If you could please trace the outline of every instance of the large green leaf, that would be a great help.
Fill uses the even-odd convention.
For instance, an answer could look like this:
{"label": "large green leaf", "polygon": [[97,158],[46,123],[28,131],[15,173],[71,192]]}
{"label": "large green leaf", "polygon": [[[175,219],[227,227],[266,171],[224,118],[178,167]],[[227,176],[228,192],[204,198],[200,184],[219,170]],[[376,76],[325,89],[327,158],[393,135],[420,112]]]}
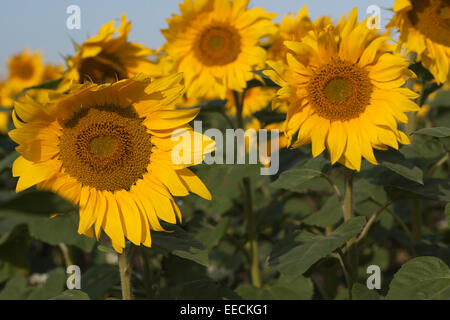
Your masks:
{"label": "large green leaf", "polygon": [[450,128],[448,127],[435,127],[433,128],[424,128],[419,130],[415,132],[415,134],[426,135],[438,138],[445,138],[450,137]]}
{"label": "large green leaf", "polygon": [[29,237],[26,225],[21,224],[16,226],[8,235],[7,239],[0,245],[0,275],[9,275],[27,275],[30,263],[28,247],[29,241]]}
{"label": "large green leaf", "polygon": [[15,276],[9,279],[4,288],[0,292],[0,300],[22,300],[27,298],[27,297],[33,289],[32,287],[28,285],[26,278],[21,276]]}
{"label": "large green leaf", "polygon": [[342,217],[342,212],[340,204],[338,199],[335,194],[327,199],[324,205],[316,212],[307,217],[307,218],[302,221],[308,225],[312,225],[320,227],[325,227],[332,226],[338,222]]}
{"label": "large green leaf", "polygon": [[188,233],[178,226],[171,226],[168,228],[173,232],[152,232],[152,246],[166,251],[183,258],[188,259],[200,264],[207,266],[208,264],[208,252],[203,244],[189,235]]}
{"label": "large green leaf", "polygon": [[435,257],[428,256],[415,258],[404,264],[401,268],[395,275],[390,285],[387,299],[396,300],[450,300],[450,269],[443,261]]}
{"label": "large green leaf", "polygon": [[366,217],[354,217],[340,226],[328,236],[318,236],[310,234],[306,232],[301,232],[294,238],[286,242],[281,246],[277,246],[271,254],[269,261],[270,265],[280,272],[289,279],[293,280],[299,277],[311,267],[315,263],[322,258],[328,255],[344,244],[351,238],[357,235],[362,229],[366,221]]}
{"label": "large green leaf", "polygon": [[369,289],[365,286],[359,283],[355,283],[352,288],[352,299],[355,300],[381,300],[382,298],[377,292],[375,289],[371,290]]}
{"label": "large green leaf", "polygon": [[383,166],[407,179],[418,183],[423,184],[423,174],[422,170],[413,164],[408,162],[406,158],[399,152],[391,149],[386,151],[376,151],[375,154],[376,158]]}
{"label": "large green leaf", "polygon": [[32,300],[47,300],[56,296],[62,293],[65,288],[66,282],[66,276],[65,271],[61,268],[57,268],[49,273],[46,281],[43,286],[36,289],[29,295],[27,299]]}
{"label": "large green leaf", "polygon": [[424,185],[414,184],[401,179],[395,180],[391,180],[391,183],[386,184],[385,188],[390,198],[394,200],[402,199],[417,198],[429,199],[445,201],[450,201],[450,181],[447,179],[442,179],[428,178],[424,180]]}
{"label": "large green leaf", "polygon": [[323,177],[330,168],[330,164],[329,161],[321,158],[316,158],[304,161],[303,161],[293,167],[292,169],[282,172],[277,180],[273,182],[270,186],[274,188],[284,189],[291,190],[297,190],[302,188],[305,183],[317,178]]}
{"label": "large green leaf", "polygon": [[29,231],[31,236],[35,238],[51,245],[57,245],[60,243],[64,243],[68,245],[74,245],[86,251],[91,251],[96,242],[93,238],[89,238],[83,235],[78,234],[77,230],[78,228],[78,223],[75,215],[67,213],[63,215],[59,215],[53,218],[35,218],[29,219]]}
{"label": "large green leaf", "polygon": [[290,190],[295,189],[301,186],[301,184],[312,179],[322,176],[322,172],[317,170],[311,169],[291,169],[283,172],[277,180],[271,184],[272,187],[286,189]]}
{"label": "large green leaf", "polygon": [[99,265],[95,265],[87,270],[81,277],[81,290],[87,294],[92,299],[97,299],[109,289],[116,285],[120,284],[120,277],[118,267],[119,266],[107,264],[101,264]]}
{"label": "large green leaf", "polygon": [[0,217],[23,217],[27,218],[40,216],[47,217],[52,214],[59,213],[65,213],[74,210],[74,206],[69,202],[57,195],[50,192],[42,191],[36,191],[25,191],[17,194],[13,193],[9,194],[6,198],[4,197],[0,202]]}

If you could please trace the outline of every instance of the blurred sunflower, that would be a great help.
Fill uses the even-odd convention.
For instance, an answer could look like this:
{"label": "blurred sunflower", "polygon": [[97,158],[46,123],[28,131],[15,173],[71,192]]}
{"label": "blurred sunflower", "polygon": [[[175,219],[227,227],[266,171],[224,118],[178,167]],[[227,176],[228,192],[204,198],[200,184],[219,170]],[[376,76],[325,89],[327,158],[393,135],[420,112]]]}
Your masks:
{"label": "blurred sunflower", "polygon": [[393,28],[395,25],[400,31],[399,48],[404,48],[407,54],[412,53],[417,53],[417,58],[433,75],[438,83],[443,83],[449,78],[450,72],[450,1],[446,0],[396,0],[393,8],[395,15],[388,27]]}
{"label": "blurred sunflower", "polygon": [[247,9],[249,0],[185,0],[180,6],[181,15],[174,15],[167,20],[169,28],[161,31],[167,40],[164,49],[174,62],[174,68],[176,72],[183,72],[187,89],[188,98],[194,96],[202,97],[212,93],[218,98],[225,99],[228,90],[243,91],[247,81],[255,77],[251,70],[262,69],[265,65],[266,52],[259,44],[261,39],[276,32],[276,27],[272,20],[277,14],[267,13],[261,8]]}
{"label": "blurred sunflower", "polygon": [[333,164],[338,161],[353,170],[360,170],[362,156],[371,163],[377,164],[372,148],[384,150],[389,146],[398,150],[398,142],[408,145],[409,139],[405,134],[397,129],[397,121],[406,123],[408,119],[404,112],[420,110],[418,106],[411,100],[419,96],[412,91],[402,87],[408,76],[414,76],[408,68],[408,60],[398,55],[387,53],[391,46],[387,43],[388,36],[379,36],[376,31],[368,28],[365,21],[358,24],[356,8],[346,18],[342,19],[335,29],[331,24],[321,31],[311,32],[300,41],[288,41],[284,44],[294,53],[287,53],[288,68],[279,62],[268,62],[273,69],[264,72],[282,87],[278,92],[276,99],[285,101],[289,104],[285,129],[290,145],[295,134],[299,133],[292,147],[298,147],[312,142],[312,153],[315,158],[327,148]]}
{"label": "blurred sunflower", "polygon": [[[69,58],[67,62],[69,70],[65,75],[65,81],[70,80],[81,83],[87,81],[99,84],[116,82],[116,81],[132,77],[138,73],[150,73],[153,68],[153,64],[147,57],[156,53],[155,51],[137,43],[132,43],[127,40],[129,32],[131,28],[131,22],[127,22],[125,14],[122,14],[120,27],[114,28],[115,22],[114,20],[102,26],[97,35],[87,40],[78,47],[75,56]],[[117,34],[117,38],[113,36]]]}
{"label": "blurred sunflower", "polygon": [[[184,196],[193,192],[206,199],[211,199],[211,195],[200,179],[186,167],[202,162],[205,153],[211,152],[214,148],[212,140],[194,131],[187,123],[196,117],[199,109],[174,110],[172,104],[182,94],[181,75],[174,75],[153,81],[139,74],[135,78],[123,80],[112,84],[97,85],[90,83],[74,85],[70,93],[61,95],[58,99],[43,99],[36,101],[27,96],[25,103],[16,102],[13,117],[17,129],[10,131],[9,135],[19,145],[16,149],[21,155],[13,164],[13,176],[19,177],[16,189],[18,193],[36,184],[39,189],[49,190],[59,194],[80,207],[79,233],[99,238],[102,228],[109,237],[115,250],[121,253],[125,245],[125,237],[137,245],[151,246],[150,230],[163,231],[158,218],[173,224],[181,219],[181,213],[172,196]],[[191,160],[182,165],[173,164],[172,151],[179,142],[172,141],[172,135],[177,134],[190,133],[191,150],[182,150],[190,155]]]}
{"label": "blurred sunflower", "polygon": [[32,53],[27,49],[21,53],[17,54],[10,58],[8,62],[9,71],[8,80],[14,87],[22,89],[28,87],[35,85],[40,83],[44,72],[44,67],[41,60],[41,55],[38,53]]}
{"label": "blurred sunflower", "polygon": [[[15,99],[21,100],[23,99],[22,90],[30,87],[39,85],[43,82],[51,80],[55,80],[62,77],[63,69],[62,65],[43,64],[40,52],[31,53],[31,51],[27,49],[22,52],[12,56],[8,62],[9,70],[8,78],[3,82],[0,83],[0,106],[4,108],[12,108]],[[2,112],[0,115],[0,133],[6,133],[9,120],[11,116],[10,112]],[[41,94],[40,90],[27,90],[28,95],[39,95]]]}
{"label": "blurred sunflower", "polygon": [[281,60],[285,61],[288,49],[284,44],[285,41],[299,41],[310,31],[317,28],[322,29],[327,25],[332,23],[330,17],[326,16],[319,18],[312,22],[310,18],[307,6],[305,6],[298,12],[297,16],[291,13],[286,15],[279,26],[278,31],[272,36],[271,45],[268,51],[268,59],[273,60]]}

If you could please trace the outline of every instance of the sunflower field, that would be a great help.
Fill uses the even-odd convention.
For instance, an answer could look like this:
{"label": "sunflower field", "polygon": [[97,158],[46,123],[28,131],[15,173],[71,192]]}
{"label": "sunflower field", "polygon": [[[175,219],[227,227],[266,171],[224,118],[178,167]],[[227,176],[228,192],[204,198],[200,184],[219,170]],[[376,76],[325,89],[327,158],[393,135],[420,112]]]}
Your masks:
{"label": "sunflower field", "polygon": [[283,17],[243,0],[179,0],[179,12],[169,15],[161,32],[165,42],[160,48],[149,48],[128,38],[133,25],[125,13],[118,19],[104,22],[98,32],[79,43],[73,42],[73,52],[60,64],[47,64],[37,47],[12,54],[0,76],[0,300],[450,300],[450,0],[392,0],[391,19],[384,28],[377,27],[378,19],[356,9],[339,13],[341,18],[311,17],[305,2]]}

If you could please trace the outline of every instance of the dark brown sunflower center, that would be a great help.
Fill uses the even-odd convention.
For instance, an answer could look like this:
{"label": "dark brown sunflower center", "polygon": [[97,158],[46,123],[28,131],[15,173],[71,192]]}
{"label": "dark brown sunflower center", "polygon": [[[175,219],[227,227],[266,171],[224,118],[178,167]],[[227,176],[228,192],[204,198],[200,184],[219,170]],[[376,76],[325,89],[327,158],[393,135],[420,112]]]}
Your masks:
{"label": "dark brown sunflower center", "polygon": [[113,106],[103,106],[84,109],[63,125],[63,131],[60,137],[60,156],[65,172],[83,184],[101,190],[113,191],[120,190],[129,190],[134,183],[145,173],[150,161],[151,147],[150,137],[142,121],[131,107],[126,109]]}
{"label": "dark brown sunflower center", "polygon": [[24,80],[28,80],[28,79],[32,78],[32,77],[34,73],[34,66],[30,63],[27,62],[25,63],[19,67],[18,68],[17,73],[18,77]]}
{"label": "dark brown sunflower center", "polygon": [[101,53],[94,57],[90,57],[82,60],[81,64],[78,70],[80,77],[79,82],[82,83],[88,81],[98,84],[111,83],[127,78],[126,72],[122,64],[118,58],[113,55],[105,54],[106,53]]}
{"label": "dark brown sunflower center", "polygon": [[366,71],[351,63],[339,60],[335,60],[328,64],[323,65],[316,69],[307,87],[308,96],[311,105],[318,114],[322,117],[331,120],[349,120],[357,117],[364,112],[370,102],[372,90],[372,85]]}
{"label": "dark brown sunflower center", "polygon": [[214,25],[207,28],[202,32],[200,34],[196,40],[194,47],[195,56],[205,65],[210,66],[215,66],[226,65],[236,60],[241,52],[241,38],[238,32],[234,27],[223,25]]}
{"label": "dark brown sunflower center", "polygon": [[410,0],[413,8],[407,14],[412,25],[424,35],[434,42],[450,47],[450,0]]}

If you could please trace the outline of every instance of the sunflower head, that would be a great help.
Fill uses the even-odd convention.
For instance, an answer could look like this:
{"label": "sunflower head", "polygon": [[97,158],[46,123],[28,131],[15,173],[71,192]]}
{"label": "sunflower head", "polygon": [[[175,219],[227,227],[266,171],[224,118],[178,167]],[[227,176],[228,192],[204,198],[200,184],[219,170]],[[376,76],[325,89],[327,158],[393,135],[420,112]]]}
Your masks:
{"label": "sunflower head", "polygon": [[348,18],[343,18],[337,27],[330,25],[323,29],[308,33],[301,41],[286,41],[285,45],[293,52],[287,54],[287,65],[273,61],[269,62],[273,69],[265,73],[281,86],[276,99],[288,105],[285,131],[290,145],[295,136],[294,148],[311,142],[313,157],[319,156],[327,147],[332,163],[339,162],[351,169],[360,170],[362,156],[371,163],[377,164],[372,148],[385,150],[388,146],[398,149],[398,142],[405,144],[409,143],[408,137],[397,128],[397,122],[408,122],[405,112],[419,110],[418,106],[410,100],[419,96],[412,91],[402,87],[408,76],[413,76],[408,68],[408,60],[398,55],[390,53],[389,37],[385,35],[378,35],[376,31],[368,28],[365,21],[357,23],[357,9],[353,9]]}
{"label": "sunflower head", "polygon": [[20,53],[11,57],[8,62],[9,72],[8,80],[18,88],[23,88],[28,87],[39,84],[41,80],[44,69],[43,64],[42,66],[41,56],[39,52],[33,53],[28,49]]}
{"label": "sunflower head", "polygon": [[65,73],[65,80],[70,80],[81,83],[87,81],[98,84],[110,83],[135,76],[138,72],[149,73],[152,67],[152,63],[148,60],[148,56],[156,52],[139,44],[130,42],[127,39],[131,26],[131,22],[127,22],[125,14],[122,14],[121,23],[119,27],[115,28],[115,21],[112,21],[102,26],[97,35],[87,40],[78,47],[75,56],[68,59],[69,72]]}
{"label": "sunflower head", "polygon": [[[184,196],[192,192],[208,199],[212,198],[201,181],[188,167],[201,162],[205,153],[213,150],[213,140],[193,130],[187,123],[197,115],[198,109],[174,110],[173,105],[183,92],[180,74],[153,81],[139,74],[135,78],[118,81],[112,84],[98,85],[90,83],[73,87],[71,91],[54,97],[48,96],[36,100],[26,95],[25,102],[16,102],[12,118],[17,129],[10,131],[9,135],[18,145],[16,149],[21,155],[13,164],[13,175],[19,178],[17,185],[18,192],[34,185],[38,188],[54,191],[80,207],[79,233],[91,236],[95,233],[98,239],[102,229],[110,238],[113,246],[119,253],[123,250],[126,238],[137,245],[151,246],[150,230],[163,231],[159,219],[174,223],[181,219],[181,213],[172,196]],[[172,137],[186,134],[190,147],[182,151],[191,154],[182,164],[172,161],[172,152],[178,143]]]}
{"label": "sunflower head", "polygon": [[265,12],[262,8],[247,9],[249,0],[185,0],[180,6],[181,15],[174,15],[168,20],[169,28],[162,31],[167,41],[164,49],[174,62],[174,69],[184,74],[188,97],[194,96],[203,97],[213,92],[216,97],[224,99],[228,90],[242,91],[246,86],[246,82],[256,76],[250,71],[264,68],[266,53],[259,43],[262,38],[271,35],[276,32],[276,26],[271,20],[277,15]]}
{"label": "sunflower head", "polygon": [[417,59],[432,73],[438,83],[443,83],[450,77],[450,0],[396,0],[393,8],[395,15],[387,27],[391,28],[396,27],[400,30],[399,45],[399,49],[404,49],[406,54],[413,53],[417,55]]}
{"label": "sunflower head", "polygon": [[268,53],[268,58],[271,60],[281,60],[285,61],[288,48],[284,45],[284,41],[299,41],[310,31],[314,29],[320,29],[331,23],[331,19],[327,16],[321,17],[313,22],[310,18],[307,6],[306,6],[297,13],[297,16],[291,13],[286,15],[279,26],[278,31],[272,36],[271,43]]}

